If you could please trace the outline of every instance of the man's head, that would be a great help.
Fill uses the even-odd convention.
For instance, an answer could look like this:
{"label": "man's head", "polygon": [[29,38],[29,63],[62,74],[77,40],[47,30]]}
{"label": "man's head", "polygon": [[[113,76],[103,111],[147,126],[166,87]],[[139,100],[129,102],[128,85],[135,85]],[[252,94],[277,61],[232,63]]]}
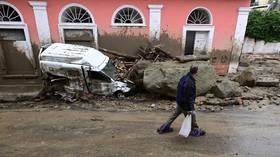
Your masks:
{"label": "man's head", "polygon": [[198,70],[198,65],[193,64],[190,68],[190,73],[194,74],[193,75],[197,74]]}

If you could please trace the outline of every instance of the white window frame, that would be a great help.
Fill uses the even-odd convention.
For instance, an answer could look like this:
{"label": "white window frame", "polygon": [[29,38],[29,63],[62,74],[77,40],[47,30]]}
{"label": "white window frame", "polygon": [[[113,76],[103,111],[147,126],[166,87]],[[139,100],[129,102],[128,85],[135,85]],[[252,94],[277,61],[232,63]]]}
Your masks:
{"label": "white window frame", "polygon": [[20,11],[12,4],[5,1],[0,1],[0,4],[3,4],[8,5],[14,9],[19,15],[21,19],[21,21],[15,22],[0,22],[0,29],[23,29],[26,41],[25,39],[25,41],[28,47],[28,50],[25,51],[25,54],[28,59],[31,63],[34,69],[36,69],[36,63],[35,61],[32,47],[29,33],[27,25],[24,21],[24,19]]}
{"label": "white window frame", "polygon": [[[111,26],[116,27],[144,27],[146,26],[144,14],[141,11],[141,10],[136,7],[132,5],[123,5],[119,7],[114,11],[114,12],[111,19]],[[130,8],[134,9],[139,13],[142,18],[143,22],[142,24],[131,23],[127,24],[129,23],[115,23],[114,21],[115,17],[120,10],[124,9],[125,8]]]}
{"label": "white window frame", "polygon": [[[212,14],[209,9],[208,9],[205,7],[197,7],[193,9],[192,9],[189,13],[186,19],[185,24],[183,27],[182,36],[182,55],[184,55],[185,49],[186,39],[186,35],[187,31],[202,31],[209,32],[208,35],[207,43],[207,47],[206,52],[209,53],[212,51],[213,42],[215,26],[213,24],[213,18]],[[188,19],[191,13],[197,9],[203,9],[207,11],[209,15],[210,19],[210,24],[188,24]]]}
{"label": "white window frame", "polygon": [[[96,48],[98,48],[98,39],[97,26],[95,22],[95,20],[89,9],[82,5],[77,3],[72,3],[65,5],[61,10],[59,14],[58,19],[59,23],[58,26],[60,37],[61,42],[65,43],[64,32],[65,29],[83,29],[92,30],[93,36],[94,36],[94,40]],[[92,23],[68,23],[62,22],[62,16],[64,12],[65,11],[70,7],[74,7],[72,6],[76,7],[80,7],[86,10],[88,14],[89,14],[92,20]]]}
{"label": "white window frame", "polygon": [[[204,7],[196,7],[190,11],[186,19],[186,22],[184,22],[188,25],[197,25],[195,26],[200,25],[213,25],[213,19],[212,14],[208,8]],[[209,20],[210,23],[208,24],[188,24],[188,21],[189,17],[193,11],[198,10],[196,9],[200,9],[205,10],[208,14],[210,19]]]}

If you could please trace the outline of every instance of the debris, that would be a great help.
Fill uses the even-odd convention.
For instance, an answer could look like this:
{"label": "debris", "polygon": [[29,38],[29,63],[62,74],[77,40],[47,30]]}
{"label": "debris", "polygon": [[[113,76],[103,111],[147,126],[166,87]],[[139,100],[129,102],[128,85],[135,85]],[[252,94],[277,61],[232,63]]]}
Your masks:
{"label": "debris", "polygon": [[238,82],[241,86],[247,86],[252,87],[256,85],[256,75],[253,68],[248,68],[246,69],[240,73],[237,77],[234,78],[234,81]]}
{"label": "debris", "polygon": [[150,60],[154,62],[159,61],[163,62],[161,61],[175,60],[176,58],[174,57],[169,53],[161,49],[160,45],[155,45],[157,46],[142,48],[144,47],[141,47],[137,50],[139,50],[138,55],[142,58],[146,60]]}
{"label": "debris", "polygon": [[260,76],[258,77],[256,82],[257,86],[273,87],[278,87],[279,85],[279,79],[275,78],[274,78],[271,76]]}
{"label": "debris", "polygon": [[[62,92],[58,93],[62,98],[64,100],[68,102],[74,102],[78,100],[75,97],[76,94],[83,95],[83,93],[90,93],[104,95],[112,95],[118,92],[129,93],[134,87],[134,83],[128,80],[124,79],[124,74],[120,72],[123,69],[125,69],[125,63],[122,61],[115,63],[119,66],[115,67],[113,64],[113,61],[107,56],[103,54],[99,51],[93,48],[83,46],[59,43],[55,43],[48,46],[42,47],[40,51],[39,58],[40,66],[44,76],[46,76],[46,80],[47,82],[45,88],[57,84],[63,88]],[[123,55],[122,57],[136,59],[130,56]],[[116,54],[116,52],[112,52],[106,49],[103,49],[104,51]],[[122,79],[118,79],[115,74],[121,75]],[[133,62],[129,62],[129,63],[133,66]]]}
{"label": "debris", "polygon": [[252,101],[250,100],[243,100],[243,106],[247,106],[251,105]]}
{"label": "debris", "polygon": [[206,98],[214,98],[214,94],[212,94],[208,93],[207,95],[206,93]]}
{"label": "debris", "polygon": [[143,84],[144,70],[151,65],[152,62],[147,60],[139,60],[131,69],[129,73],[128,74],[128,78],[134,82],[138,87],[143,88],[144,88]]}
{"label": "debris", "polygon": [[243,92],[249,92],[250,90],[251,89],[247,86],[240,87],[243,89]]}
{"label": "debris", "polygon": [[231,81],[225,78],[221,80],[223,81],[222,82],[218,82],[213,86],[211,90],[214,94],[216,97],[223,98],[236,97],[241,96],[241,90],[238,83],[236,82]]}
{"label": "debris", "polygon": [[242,102],[238,99],[233,99],[225,100],[216,98],[214,99],[210,99],[205,102],[206,105],[221,106],[227,106],[238,105],[242,105]]}
{"label": "debris", "polygon": [[278,101],[273,101],[272,103],[278,106],[280,105],[280,102]]}
{"label": "debris", "polygon": [[240,58],[239,66],[245,67],[249,67],[251,63],[251,59],[250,59],[247,57],[243,55],[243,56],[240,57]]}
{"label": "debris", "polygon": [[176,59],[181,63],[183,63],[193,61],[206,61],[210,60],[210,56],[208,55],[202,55],[198,56],[192,55],[188,55],[186,56],[176,56]]}
{"label": "debris", "polygon": [[208,112],[217,112],[223,110],[224,108],[220,106],[212,106],[208,105],[205,105],[197,107],[198,112],[199,111]]}
{"label": "debris", "polygon": [[128,55],[123,53],[120,53],[116,51],[110,50],[100,47],[99,46],[99,50],[107,54],[109,54],[109,56],[112,55],[112,57],[117,57],[115,56],[128,59],[140,59],[140,57]]}
{"label": "debris", "polygon": [[105,120],[101,118],[97,118],[96,117],[89,119],[92,121],[103,121]]}

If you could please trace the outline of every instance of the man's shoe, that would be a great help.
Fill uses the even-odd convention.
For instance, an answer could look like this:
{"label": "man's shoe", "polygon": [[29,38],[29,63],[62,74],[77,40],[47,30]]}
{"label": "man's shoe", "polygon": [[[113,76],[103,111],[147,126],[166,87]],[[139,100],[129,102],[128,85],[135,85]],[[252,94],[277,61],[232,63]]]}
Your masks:
{"label": "man's shoe", "polygon": [[195,136],[196,137],[203,136],[207,133],[205,131],[199,128],[193,128],[190,133],[190,136]]}
{"label": "man's shoe", "polygon": [[165,128],[163,129],[159,128],[158,127],[157,132],[160,134],[166,133],[173,132],[173,128],[169,127],[170,128]]}

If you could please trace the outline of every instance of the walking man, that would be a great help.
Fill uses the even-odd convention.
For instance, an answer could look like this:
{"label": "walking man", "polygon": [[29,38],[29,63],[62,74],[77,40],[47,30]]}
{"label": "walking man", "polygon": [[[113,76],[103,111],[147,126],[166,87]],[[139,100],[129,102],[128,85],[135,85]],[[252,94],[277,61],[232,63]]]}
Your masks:
{"label": "walking man", "polygon": [[172,130],[174,129],[170,127],[174,120],[182,113],[183,113],[185,117],[186,115],[191,114],[192,118],[192,127],[190,135],[193,136],[202,136],[206,134],[205,130],[200,129],[196,121],[195,109],[194,105],[196,97],[196,86],[195,79],[193,76],[197,74],[198,70],[198,66],[193,64],[190,68],[189,72],[181,78],[178,84],[177,89],[176,101],[177,103],[176,109],[175,111],[170,117],[161,127],[156,130],[160,134],[170,132],[174,131]]}

